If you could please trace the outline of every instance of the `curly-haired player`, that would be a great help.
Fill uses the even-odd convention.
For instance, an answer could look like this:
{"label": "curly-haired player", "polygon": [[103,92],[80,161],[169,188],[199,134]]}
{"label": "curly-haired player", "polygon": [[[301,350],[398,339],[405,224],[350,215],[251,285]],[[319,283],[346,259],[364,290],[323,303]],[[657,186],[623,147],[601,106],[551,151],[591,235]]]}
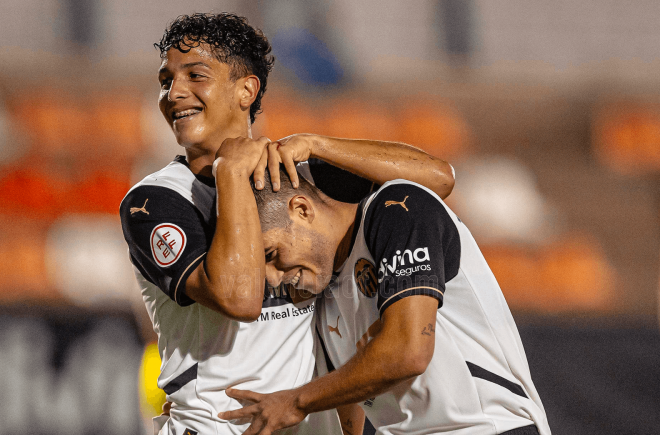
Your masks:
{"label": "curly-haired player", "polygon": [[[261,391],[291,389],[311,380],[315,367],[315,343],[312,331],[313,302],[309,301],[294,303],[285,290],[265,288],[265,262],[260,224],[249,178],[262,187],[266,167],[277,169],[282,162],[296,187],[299,181],[296,164],[314,158],[332,164],[302,165],[306,174],[323,192],[335,191],[339,199],[362,198],[371,186],[404,176],[429,187],[443,197],[449,195],[454,183],[450,165],[406,144],[330,138],[308,134],[291,136],[272,143],[268,138],[251,139],[251,126],[258,111],[273,61],[268,41],[261,32],[251,27],[245,18],[223,13],[180,16],[170,25],[156,47],[161,51],[159,108],[185,152],[166,167],[142,180],[125,196],[120,209],[123,231],[146,306],[158,336],[162,366],[158,383],[172,403],[171,414],[161,434],[240,434],[248,425],[217,419],[218,412],[236,408],[238,403],[224,393],[230,386]],[[336,414],[320,414],[290,430],[296,433],[334,433],[338,430]],[[275,190],[279,189],[279,171],[273,181]]]}
{"label": "curly-haired player", "polygon": [[261,112],[261,100],[267,88],[267,78],[274,65],[274,57],[270,55],[271,47],[268,41],[261,31],[250,26],[246,18],[226,13],[216,15],[210,14],[195,14],[191,16],[181,17],[174,21],[163,36],[160,42],[153,44],[160,51],[161,57],[165,58],[169,50],[173,48],[183,53],[189,53],[191,49],[197,47],[201,44],[207,44],[215,58],[221,62],[231,66],[229,79],[233,81],[252,74],[259,79],[260,87],[255,98],[250,107],[250,122],[254,123],[256,114]]}

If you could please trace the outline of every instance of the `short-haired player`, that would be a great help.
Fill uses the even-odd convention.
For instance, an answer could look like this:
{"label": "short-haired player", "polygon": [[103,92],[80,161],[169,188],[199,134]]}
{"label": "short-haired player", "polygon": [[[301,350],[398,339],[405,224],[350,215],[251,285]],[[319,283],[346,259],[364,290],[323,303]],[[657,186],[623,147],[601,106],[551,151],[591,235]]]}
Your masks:
{"label": "short-haired player", "polygon": [[317,295],[318,326],[329,358],[336,370],[296,389],[266,394],[231,389],[228,396],[255,403],[239,410],[222,413],[221,418],[252,418],[252,425],[244,434],[268,434],[295,423],[310,413],[358,402],[379,434],[416,434],[525,435],[550,433],[544,410],[531,378],[523,347],[510,311],[494,277],[468,229],[434,192],[416,183],[394,179],[356,205],[332,200],[307,183],[296,190],[289,187],[276,193],[269,189],[254,192],[262,221],[267,279],[272,286],[284,281],[294,285],[297,293]]}

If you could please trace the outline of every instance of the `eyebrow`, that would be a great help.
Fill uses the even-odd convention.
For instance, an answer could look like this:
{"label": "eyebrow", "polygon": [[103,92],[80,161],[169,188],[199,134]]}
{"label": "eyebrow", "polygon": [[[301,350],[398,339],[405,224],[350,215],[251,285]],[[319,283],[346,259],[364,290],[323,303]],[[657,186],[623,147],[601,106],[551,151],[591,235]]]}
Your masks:
{"label": "eyebrow", "polygon": [[[192,62],[184,64],[180,67],[185,68],[189,68],[195,66],[203,66],[207,68],[211,68],[209,65],[203,62],[199,61],[195,62]],[[167,67],[161,67],[157,73],[161,74],[165,73],[168,69]]]}

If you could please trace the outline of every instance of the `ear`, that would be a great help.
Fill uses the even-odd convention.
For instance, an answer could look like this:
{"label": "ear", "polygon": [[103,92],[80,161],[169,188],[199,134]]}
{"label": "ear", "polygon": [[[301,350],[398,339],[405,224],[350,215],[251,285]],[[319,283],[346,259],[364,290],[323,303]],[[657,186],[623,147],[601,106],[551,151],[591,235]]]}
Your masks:
{"label": "ear", "polygon": [[257,97],[260,87],[260,81],[258,77],[254,75],[250,75],[240,79],[239,84],[238,91],[239,103],[242,110],[248,110]]}
{"label": "ear", "polygon": [[309,224],[313,222],[315,218],[315,210],[311,201],[306,197],[302,195],[294,195],[289,201],[289,208],[288,206],[289,217],[293,220],[300,219],[304,221]]}

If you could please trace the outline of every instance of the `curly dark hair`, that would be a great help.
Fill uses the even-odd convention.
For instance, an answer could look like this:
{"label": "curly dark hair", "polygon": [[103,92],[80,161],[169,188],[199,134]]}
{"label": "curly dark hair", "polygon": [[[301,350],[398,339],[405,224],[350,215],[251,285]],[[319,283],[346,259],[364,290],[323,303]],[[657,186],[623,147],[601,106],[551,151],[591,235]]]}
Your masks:
{"label": "curly dark hair", "polygon": [[176,18],[167,28],[160,42],[154,44],[155,48],[159,49],[161,58],[164,58],[169,49],[174,48],[182,52],[186,53],[203,43],[209,44],[212,48],[214,56],[220,61],[231,66],[231,80],[235,80],[250,74],[254,74],[259,78],[261,85],[256,98],[250,108],[250,119],[253,124],[257,113],[261,113],[261,100],[266,90],[268,73],[272,70],[275,59],[271,54],[271,46],[261,30],[256,29],[249,25],[246,18],[229,13],[196,13],[192,15],[183,15]]}

